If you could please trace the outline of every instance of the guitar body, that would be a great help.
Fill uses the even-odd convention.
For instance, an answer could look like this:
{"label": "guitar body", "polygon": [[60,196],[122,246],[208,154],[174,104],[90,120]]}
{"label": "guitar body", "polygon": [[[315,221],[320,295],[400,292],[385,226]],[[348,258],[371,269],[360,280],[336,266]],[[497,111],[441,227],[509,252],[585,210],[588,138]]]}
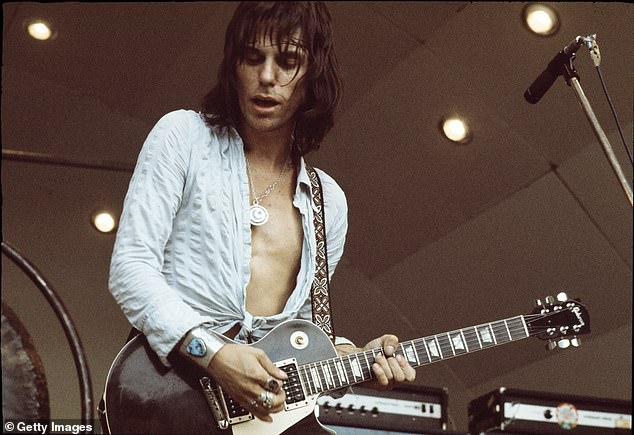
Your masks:
{"label": "guitar body", "polygon": [[[187,367],[166,368],[151,349],[144,336],[140,335],[128,342],[115,358],[108,375],[104,397],[107,428],[103,428],[113,434],[136,433],[140,434],[155,433],[169,433],[253,435],[272,435],[298,433],[307,434],[334,433],[321,425],[314,416],[314,409],[319,395],[307,396],[305,405],[273,414],[273,424],[255,419],[232,425],[225,431],[218,427],[203,393],[199,380],[203,375]],[[337,356],[336,350],[327,336],[316,326],[305,320],[291,320],[281,324],[259,341],[250,345],[264,351],[274,363],[294,358],[298,364],[305,364],[325,358],[333,358]],[[297,342],[298,334],[304,340],[300,346]]]}

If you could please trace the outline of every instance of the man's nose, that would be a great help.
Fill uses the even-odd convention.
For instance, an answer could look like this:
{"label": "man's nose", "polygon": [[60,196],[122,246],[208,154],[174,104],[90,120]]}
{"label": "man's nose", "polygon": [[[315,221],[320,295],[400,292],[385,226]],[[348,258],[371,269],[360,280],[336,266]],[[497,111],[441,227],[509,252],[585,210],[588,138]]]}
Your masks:
{"label": "man's nose", "polygon": [[273,60],[266,60],[262,65],[259,75],[259,79],[262,84],[271,85],[275,83],[277,76],[278,70],[277,72],[277,67]]}

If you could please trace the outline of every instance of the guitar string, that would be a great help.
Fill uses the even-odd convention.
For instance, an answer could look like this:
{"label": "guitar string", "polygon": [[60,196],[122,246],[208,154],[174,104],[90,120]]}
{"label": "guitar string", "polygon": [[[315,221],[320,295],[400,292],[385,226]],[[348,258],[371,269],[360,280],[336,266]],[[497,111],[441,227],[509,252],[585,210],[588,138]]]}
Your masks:
{"label": "guitar string", "polygon": [[[423,350],[426,357],[423,365],[494,346],[541,334],[551,326],[544,326],[542,331],[529,333],[524,337],[527,332],[523,324],[516,326],[507,323],[514,320],[519,321],[522,315],[510,318],[491,322],[403,342],[400,347],[404,349],[403,345],[412,346],[417,355],[417,360],[420,364],[420,355]],[[349,380],[350,376],[355,380],[360,377],[355,375],[351,359],[354,359],[361,374],[361,379],[372,378],[373,373],[368,365],[378,355],[383,355],[382,348],[376,348],[344,356],[339,356],[325,360],[306,364],[298,365],[296,370],[288,371],[293,375],[297,374],[312,391],[319,392],[327,391],[332,384],[336,388],[340,388],[346,384],[352,384]],[[484,346],[478,337],[467,339],[464,335],[465,330],[476,330],[470,332],[477,335],[477,328],[491,329],[492,334],[496,336],[496,328],[505,336],[504,329],[508,332],[509,340],[501,343],[489,342]],[[553,312],[523,315],[526,324],[531,325],[537,321],[561,314],[566,311],[572,311],[571,307]],[[461,335],[460,341],[466,345],[467,349],[459,349],[460,353],[456,354],[456,350],[452,344],[450,334]],[[433,342],[437,353],[440,348],[440,354],[430,356],[425,345],[425,339]],[[449,346],[445,345],[445,351],[450,347],[452,355],[442,356],[443,347],[437,336],[443,336]],[[341,362],[345,375],[348,379],[343,382],[336,366],[336,362]],[[316,383],[309,374],[311,368],[315,369],[321,388]],[[331,379],[327,377],[319,363],[326,365],[330,371]],[[217,388],[213,390],[217,393],[221,389]],[[364,371],[363,359],[366,363]],[[520,338],[513,338],[514,334]]]}
{"label": "guitar string", "polygon": [[[478,325],[401,343],[401,345],[413,346],[416,353],[420,356],[420,351],[425,350],[426,361],[423,365],[457,356],[461,354],[484,349],[490,347],[515,341],[535,335],[539,335],[553,326],[545,326],[542,331],[525,333],[527,332],[523,324],[516,326],[509,326],[508,322],[515,320],[517,323],[522,316],[528,325],[549,317],[561,314],[566,311],[573,311],[569,307],[564,309],[548,313],[532,314],[515,317]],[[355,382],[345,381],[345,385],[355,383],[359,377],[354,372],[350,358],[354,359],[361,374],[361,383],[367,377],[372,378],[372,373],[368,366],[364,366],[362,356],[369,364],[368,356],[374,358],[376,354],[382,354],[382,350],[377,348],[342,357],[337,357],[322,361],[329,369],[333,376],[337,375],[340,385],[334,385],[335,388],[339,388],[343,385],[337,372],[329,366],[339,360],[344,366],[345,374],[348,378],[353,377]],[[310,384],[312,390],[319,392],[324,391],[323,384],[327,388],[334,383],[329,381],[317,363],[311,363],[300,366],[304,369],[304,381]],[[485,346],[477,339],[467,339],[464,335],[464,331],[468,329],[475,329],[481,327],[490,328],[495,337],[501,332],[503,336],[507,335],[504,331],[508,332],[509,339],[500,343],[488,342]],[[462,352],[456,353],[454,348],[450,342],[452,333],[461,334],[468,349],[457,349]],[[440,349],[440,354],[430,357],[424,346],[424,339],[431,339],[434,343],[436,350]],[[311,367],[316,369],[318,380],[322,383],[322,388],[312,388],[313,383],[317,386],[308,374]],[[451,349],[452,354],[442,355],[443,347],[437,336],[443,336],[447,340],[444,351]],[[350,365],[346,364],[347,358]]]}

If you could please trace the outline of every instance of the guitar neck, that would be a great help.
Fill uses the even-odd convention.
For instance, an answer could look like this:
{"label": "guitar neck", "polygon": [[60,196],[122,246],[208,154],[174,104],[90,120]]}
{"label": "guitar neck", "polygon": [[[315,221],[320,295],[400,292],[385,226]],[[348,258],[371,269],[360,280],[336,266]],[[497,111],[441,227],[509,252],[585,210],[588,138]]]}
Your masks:
{"label": "guitar neck", "polygon": [[[399,343],[396,354],[401,355],[415,368],[480,350],[508,343],[529,337],[529,328],[526,323],[526,316],[522,315],[501,320],[416,339]],[[299,374],[309,394],[319,394],[371,380],[375,378],[371,367],[377,357],[383,355],[382,348],[377,348],[302,365],[298,367]]]}

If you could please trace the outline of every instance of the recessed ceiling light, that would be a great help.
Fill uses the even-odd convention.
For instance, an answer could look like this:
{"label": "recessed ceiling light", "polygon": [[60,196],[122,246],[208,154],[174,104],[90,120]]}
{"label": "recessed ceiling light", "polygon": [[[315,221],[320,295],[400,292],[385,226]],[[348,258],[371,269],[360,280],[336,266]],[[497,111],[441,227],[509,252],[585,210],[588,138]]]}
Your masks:
{"label": "recessed ceiling light", "polygon": [[109,233],[113,232],[116,227],[116,221],[112,213],[105,211],[100,211],[92,214],[92,223],[95,228],[100,232],[105,233]]}
{"label": "recessed ceiling light", "polygon": [[56,35],[53,29],[49,23],[43,20],[37,19],[28,21],[25,25],[27,33],[33,38],[37,40],[43,41],[51,39],[55,37]]}
{"label": "recessed ceiling light", "polygon": [[471,135],[470,130],[468,126],[464,120],[456,116],[449,117],[443,117],[440,122],[440,128],[446,138],[453,142],[460,143],[468,143],[471,139]]}
{"label": "recessed ceiling light", "polygon": [[524,23],[529,30],[535,34],[542,36],[552,36],[558,31],[560,22],[557,12],[550,7],[542,4],[535,3],[531,3],[524,8],[522,16]]}

